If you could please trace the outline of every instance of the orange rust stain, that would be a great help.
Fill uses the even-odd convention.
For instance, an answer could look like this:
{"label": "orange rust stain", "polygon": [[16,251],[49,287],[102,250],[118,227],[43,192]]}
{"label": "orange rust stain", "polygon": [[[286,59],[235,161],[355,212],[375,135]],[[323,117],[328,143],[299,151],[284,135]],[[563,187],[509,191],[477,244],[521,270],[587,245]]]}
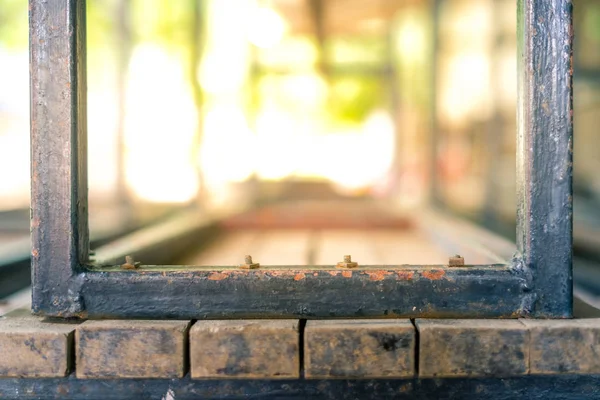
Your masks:
{"label": "orange rust stain", "polygon": [[269,274],[274,277],[280,277],[291,276],[296,275],[296,273],[292,271],[288,271],[280,270],[279,271],[275,270],[276,271],[269,271]]}
{"label": "orange rust stain", "polygon": [[445,271],[443,270],[432,270],[430,271],[426,271],[422,272],[422,276],[428,279],[433,280],[438,280],[442,278],[445,274]]}
{"label": "orange rust stain", "polygon": [[340,271],[328,271],[328,273],[332,276],[337,276],[339,272]]}
{"label": "orange rust stain", "polygon": [[404,280],[412,280],[412,279],[414,275],[414,271],[398,271],[397,274],[398,274],[398,278]]}
{"label": "orange rust stain", "polygon": [[316,272],[312,275],[314,276],[318,276],[318,273]]}
{"label": "orange rust stain", "polygon": [[218,281],[225,279],[229,277],[229,274],[225,273],[213,272],[215,273],[211,273],[208,277],[209,280]]}
{"label": "orange rust stain", "polygon": [[31,254],[32,254],[33,257],[36,258],[39,256],[39,253],[37,249],[33,249]]}
{"label": "orange rust stain", "polygon": [[370,280],[373,281],[379,281],[383,280],[386,275],[390,275],[392,273],[388,271],[379,270],[375,271],[371,271],[373,272],[368,271],[364,271],[370,276]]}
{"label": "orange rust stain", "polygon": [[301,272],[296,275],[295,274],[294,280],[297,281],[304,279],[305,279],[305,274],[302,272]]}
{"label": "orange rust stain", "polygon": [[352,271],[342,271],[342,276],[346,278],[351,278],[352,276]]}

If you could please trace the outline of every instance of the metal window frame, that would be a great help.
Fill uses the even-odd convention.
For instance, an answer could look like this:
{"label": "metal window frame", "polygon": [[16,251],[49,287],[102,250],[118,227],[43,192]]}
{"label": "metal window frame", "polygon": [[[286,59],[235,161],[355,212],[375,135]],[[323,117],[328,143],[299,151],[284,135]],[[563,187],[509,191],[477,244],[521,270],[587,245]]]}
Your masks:
{"label": "metal window frame", "polygon": [[85,0],[30,0],[31,146],[32,201],[31,207],[33,310],[36,314],[61,317],[102,318],[196,318],[287,317],[311,318],[396,316],[419,317],[504,317],[569,318],[572,313],[572,84],[572,3],[567,0],[518,0],[519,85],[517,148],[518,215],[517,254],[506,264],[449,268],[445,266],[369,266],[350,271],[343,271],[332,266],[268,267],[252,270],[240,270],[229,267],[202,268],[198,267],[152,266],[133,271],[93,268],[89,259],[87,200],[86,83]]}

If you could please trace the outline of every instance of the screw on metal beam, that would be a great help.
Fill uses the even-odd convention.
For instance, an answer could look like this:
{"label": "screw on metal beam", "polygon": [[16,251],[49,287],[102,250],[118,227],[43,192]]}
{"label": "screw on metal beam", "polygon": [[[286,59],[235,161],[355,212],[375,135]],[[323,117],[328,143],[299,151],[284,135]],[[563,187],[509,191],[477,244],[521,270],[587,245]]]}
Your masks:
{"label": "screw on metal beam", "polygon": [[354,268],[358,267],[358,263],[357,262],[353,262],[350,255],[345,255],[344,257],[344,261],[342,262],[338,262],[336,266],[336,267],[341,268]]}
{"label": "screw on metal beam", "polygon": [[463,266],[465,265],[463,257],[459,255],[455,255],[455,256],[449,258],[449,264],[447,264],[451,267],[456,266]]}
{"label": "screw on metal beam", "polygon": [[136,269],[140,266],[141,263],[139,262],[134,261],[134,259],[133,257],[128,255],[128,256],[125,257],[125,263],[120,266],[122,267],[120,268],[129,270]]}
{"label": "screw on metal beam", "polygon": [[260,264],[258,263],[254,263],[252,259],[251,255],[246,255],[244,264],[240,264],[239,267],[245,269],[256,269],[260,267]]}

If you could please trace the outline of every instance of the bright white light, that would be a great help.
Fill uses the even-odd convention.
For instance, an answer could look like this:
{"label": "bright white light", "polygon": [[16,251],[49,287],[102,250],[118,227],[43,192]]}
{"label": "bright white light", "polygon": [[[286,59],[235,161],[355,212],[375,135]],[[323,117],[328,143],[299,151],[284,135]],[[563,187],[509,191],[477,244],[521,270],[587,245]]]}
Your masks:
{"label": "bright white light", "polygon": [[275,45],[281,41],[286,31],[286,24],[282,17],[272,9],[264,7],[257,7],[253,9],[248,17],[248,24],[247,33],[248,41],[258,47],[263,48],[269,48]]}
{"label": "bright white light", "polygon": [[253,172],[256,158],[254,150],[255,142],[254,134],[249,130],[245,116],[239,106],[231,105],[218,105],[210,108],[204,118],[203,142],[199,157],[200,166],[207,184],[212,185],[230,182],[240,182],[249,178]]}
{"label": "bright white light", "polygon": [[476,51],[465,51],[455,55],[449,60],[447,69],[442,80],[441,101],[441,114],[451,123],[459,124],[467,119],[484,120],[488,118],[491,111],[491,100],[488,94],[490,82],[490,72],[488,56],[484,53]]}
{"label": "bright white light", "polygon": [[306,106],[314,107],[316,105],[322,105],[326,99],[328,87],[323,78],[315,74],[305,74],[303,75],[289,76],[283,83],[282,88],[287,97]]}
{"label": "bright white light", "polygon": [[279,180],[291,175],[297,169],[298,161],[301,156],[298,152],[298,143],[301,139],[293,116],[280,109],[273,108],[262,111],[257,117],[256,122],[257,141],[256,163],[257,173],[260,178],[268,180]]}
{"label": "bright white light", "polygon": [[162,48],[152,45],[141,45],[134,50],[130,64],[128,88],[127,111],[125,123],[126,167],[126,179],[129,186],[137,196],[148,201],[169,203],[186,202],[194,197],[198,189],[198,182],[194,159],[190,152],[197,123],[196,111],[185,75],[182,61]]}
{"label": "bright white light", "polygon": [[379,180],[383,178],[388,171],[393,161],[395,140],[393,122],[389,114],[382,112],[375,112],[368,117],[360,131],[353,133],[325,137],[327,141],[325,143],[329,153],[334,156],[329,159],[329,164],[325,164],[325,174],[330,180],[346,189],[354,190],[363,189],[373,185]]}

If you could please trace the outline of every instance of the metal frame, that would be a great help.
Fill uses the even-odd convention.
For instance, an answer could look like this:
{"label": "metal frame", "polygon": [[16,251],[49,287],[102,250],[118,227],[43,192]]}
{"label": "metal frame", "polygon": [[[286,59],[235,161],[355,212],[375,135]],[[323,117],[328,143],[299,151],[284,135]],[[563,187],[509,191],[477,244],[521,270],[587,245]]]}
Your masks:
{"label": "metal frame", "polygon": [[98,269],[89,261],[87,214],[86,130],[85,2],[81,0],[30,0],[32,183],[32,210],[33,312],[50,316],[96,318],[114,317],[191,318],[280,317],[310,318],[396,316],[427,317],[570,317],[572,312],[571,259],[572,224],[571,219],[572,183],[572,97],[571,78],[572,10],[569,0],[534,1],[520,0],[518,7],[519,66],[518,193],[518,253],[509,264],[449,268],[445,266],[370,266],[341,271],[333,266],[266,267],[254,270],[240,270],[230,267],[201,268],[197,267],[153,266],[127,271],[118,268]]}
{"label": "metal frame", "polygon": [[470,399],[501,400],[509,398],[526,398],[532,400],[548,400],[597,398],[600,394],[600,375],[562,375],[545,376],[528,375],[519,377],[491,378],[383,379],[347,380],[343,379],[323,380],[300,379],[296,380],[193,380],[189,375],[180,379],[78,379],[72,375],[65,378],[0,378],[0,397],[9,399],[22,398],[28,394],[29,398],[60,399],[68,398],[76,400],[130,398],[169,398],[168,394],[177,399],[216,399],[229,398],[298,399],[302,398],[323,399],[348,398],[375,399],[389,398],[400,399],[466,398]]}

